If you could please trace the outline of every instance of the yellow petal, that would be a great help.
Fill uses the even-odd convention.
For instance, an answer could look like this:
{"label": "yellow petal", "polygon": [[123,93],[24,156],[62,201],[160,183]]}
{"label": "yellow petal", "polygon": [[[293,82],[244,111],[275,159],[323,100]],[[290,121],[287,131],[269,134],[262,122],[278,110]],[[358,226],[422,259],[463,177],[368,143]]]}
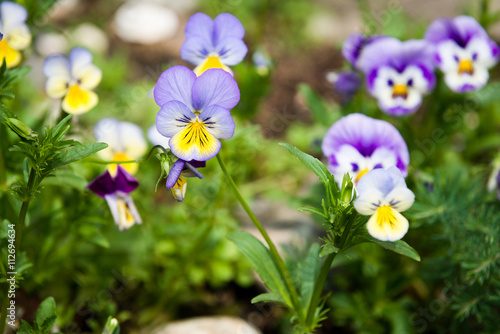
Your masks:
{"label": "yellow petal", "polygon": [[69,88],[69,92],[63,100],[62,104],[62,108],[68,113],[73,114],[79,114],[84,113],[88,111],[97,105],[98,101],[97,93],[96,95],[93,91],[82,90],[78,85],[74,85]]}
{"label": "yellow petal", "polygon": [[171,189],[172,193],[174,197],[178,202],[182,202],[185,196],[186,191],[187,187],[187,179],[180,175],[176,183]]}
{"label": "yellow petal", "polygon": [[459,63],[459,65],[458,70],[459,74],[468,73],[466,74],[472,75],[474,71],[472,62],[469,60],[461,60]]}
{"label": "yellow petal", "polygon": [[[137,172],[138,168],[138,163],[123,163],[125,164],[120,164],[128,173],[133,175]],[[113,158],[112,160],[115,161],[125,161],[134,160],[129,157],[123,153],[116,153]],[[118,165],[119,164],[112,164],[108,165],[108,172],[114,177],[115,176],[116,176]]]}
{"label": "yellow petal", "polygon": [[198,120],[193,121],[181,131],[171,138],[170,143],[171,150],[176,156],[186,161],[193,160],[205,161],[208,160],[216,155],[220,149],[221,143],[217,138],[207,131],[204,124]]}
{"label": "yellow petal", "polygon": [[16,66],[20,64],[22,57],[20,52],[12,48],[8,43],[6,39],[0,41],[0,62],[5,58],[6,63],[8,68],[11,68]]}
{"label": "yellow petal", "polygon": [[372,215],[367,224],[367,229],[370,235],[382,241],[396,241],[402,238],[408,230],[409,226],[408,220],[398,212],[394,210],[391,206],[380,206],[374,214]]}
{"label": "yellow petal", "polygon": [[205,61],[196,67],[193,71],[197,76],[199,76],[204,72],[209,69],[219,68],[222,69],[231,74],[233,74],[233,73],[229,67],[221,63],[219,57],[215,56],[209,56]]}
{"label": "yellow petal", "polygon": [[120,230],[124,230],[129,228],[134,225],[136,221],[132,213],[130,208],[127,204],[123,199],[119,198],[117,202],[118,210],[118,215],[119,219],[118,224]]}

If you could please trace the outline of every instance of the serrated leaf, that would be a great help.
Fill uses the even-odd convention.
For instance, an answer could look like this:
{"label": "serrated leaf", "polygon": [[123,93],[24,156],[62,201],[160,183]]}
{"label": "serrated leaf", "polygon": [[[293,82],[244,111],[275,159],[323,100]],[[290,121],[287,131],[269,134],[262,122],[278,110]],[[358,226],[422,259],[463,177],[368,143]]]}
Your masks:
{"label": "serrated leaf", "polygon": [[292,304],[288,295],[285,283],[279,271],[277,266],[273,260],[269,251],[261,242],[249,233],[241,231],[236,231],[229,234],[228,238],[232,241],[247,258],[271,292],[280,295],[290,308]]}
{"label": "serrated leaf", "polygon": [[404,241],[400,240],[394,242],[388,241],[382,241],[375,238],[366,233],[367,234],[363,234],[356,236],[365,240],[376,244],[386,249],[405,256],[417,261],[421,261],[420,256],[416,250],[410,246]]}
{"label": "serrated leaf", "polygon": [[17,333],[20,334],[36,334],[34,330],[32,328],[30,324],[24,320],[21,320],[21,325]]}
{"label": "serrated leaf", "polygon": [[328,181],[331,174],[327,168],[322,162],[315,158],[310,155],[303,152],[297,148],[287,143],[279,143],[279,145],[285,148],[303,164],[317,175],[322,183],[326,184]]}
{"label": "serrated leaf", "polygon": [[42,301],[42,302],[39,307],[36,314],[36,322],[39,324],[44,324],[45,321],[50,318],[56,315],[55,312],[56,305],[53,297],[49,297]]}
{"label": "serrated leaf", "polygon": [[336,253],[340,250],[338,249],[340,248],[336,247],[330,243],[327,243],[322,246],[319,256],[322,257],[329,255],[333,253]]}
{"label": "serrated leaf", "polygon": [[251,303],[266,302],[274,302],[279,303],[286,304],[284,300],[280,295],[273,293],[264,293],[254,297],[251,301]]}
{"label": "serrated leaf", "polygon": [[48,334],[51,333],[52,328],[58,316],[54,315],[53,316],[46,318],[42,325],[41,326],[41,330],[44,334]]}
{"label": "serrated leaf", "polygon": [[326,219],[327,217],[324,212],[324,211],[314,207],[313,207],[302,206],[297,209],[300,212],[305,212],[303,211],[314,213],[321,216],[322,217]]}
{"label": "serrated leaf", "polygon": [[105,143],[90,143],[92,144],[87,144],[80,147],[76,147],[66,150],[55,155],[53,159],[52,165],[52,169],[69,164],[82,159],[91,155],[109,146]]}

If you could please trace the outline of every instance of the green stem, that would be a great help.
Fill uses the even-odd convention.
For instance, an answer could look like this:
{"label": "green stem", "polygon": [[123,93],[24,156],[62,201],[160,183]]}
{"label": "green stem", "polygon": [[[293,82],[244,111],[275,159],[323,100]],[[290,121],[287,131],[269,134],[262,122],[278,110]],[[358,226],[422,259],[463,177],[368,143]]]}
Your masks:
{"label": "green stem", "polygon": [[21,240],[27,213],[29,204],[32,198],[32,195],[34,191],[33,186],[35,181],[36,173],[34,169],[32,168],[29,175],[26,192],[26,197],[23,202],[21,208],[18,221],[15,227],[15,250],[19,255],[20,250]]}
{"label": "green stem", "polygon": [[291,296],[294,307],[297,313],[298,319],[303,320],[303,312],[302,305],[300,301],[294,284],[283,260],[280,256],[275,245],[270,238],[267,232],[258,220],[242,196],[227,169],[219,152],[217,159],[222,171],[226,178],[231,189],[253,223],[265,240],[269,247],[271,255],[278,266]]}
{"label": "green stem", "polygon": [[350,233],[351,228],[356,216],[355,211],[349,218],[345,228],[341,235],[340,239],[339,248],[337,252],[329,255],[323,264],[320,270],[320,273],[315,283],[313,292],[307,313],[306,319],[306,323],[309,327],[312,326],[313,321],[316,310],[319,305],[324,285],[326,281],[327,276],[331,268],[333,262],[337,254],[341,252],[346,243],[348,237]]}
{"label": "green stem", "polygon": [[[0,191],[2,190],[6,183],[6,176],[7,172],[5,164],[5,159],[2,147],[0,147]],[[0,124],[0,140],[2,143],[8,139],[7,136],[5,132],[5,126],[2,124]]]}

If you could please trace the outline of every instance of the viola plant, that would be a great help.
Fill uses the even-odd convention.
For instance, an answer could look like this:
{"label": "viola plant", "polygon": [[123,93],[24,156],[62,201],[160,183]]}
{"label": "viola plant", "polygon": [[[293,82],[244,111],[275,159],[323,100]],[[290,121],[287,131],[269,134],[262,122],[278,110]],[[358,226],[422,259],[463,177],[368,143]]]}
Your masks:
{"label": "viola plant", "polygon": [[347,172],[356,184],[364,174],[372,170],[380,168],[386,169],[395,165],[405,177],[408,173],[409,155],[407,145],[398,130],[388,122],[371,118],[362,114],[355,113],[344,117],[333,124],[327,132],[322,143],[322,150],[328,161],[328,167],[339,185]]}
{"label": "viola plant", "polygon": [[187,188],[187,177],[197,177],[202,180],[203,176],[196,168],[202,168],[206,166],[206,161],[198,161],[194,160],[187,162],[179,158],[172,166],[167,178],[166,185],[167,189],[171,190],[172,194],[177,201],[181,203],[184,199]]}
{"label": "viola plant", "polygon": [[182,59],[197,66],[194,70],[195,74],[199,76],[208,69],[219,68],[224,70],[232,74],[232,70],[227,66],[234,66],[241,62],[244,58],[248,50],[246,45],[243,40],[245,33],[245,29],[239,20],[231,14],[225,13],[219,15],[213,20],[207,15],[203,13],[196,13],[188,20],[185,30],[185,35],[186,39],[181,48],[180,54]]}
{"label": "viola plant", "polygon": [[366,75],[366,83],[369,93],[377,99],[380,109],[390,115],[401,116],[414,113],[420,106],[424,95],[428,93],[434,88],[435,82],[433,49],[425,40],[411,40],[402,42],[394,38],[378,38],[363,48],[355,65]]}
{"label": "viola plant", "polygon": [[135,224],[142,224],[141,218],[132,199],[129,194],[139,186],[139,182],[122,167],[123,166],[118,165],[115,173],[113,176],[108,169],[102,174],[88,184],[87,188],[99,196],[105,199],[109,207],[116,225],[120,228],[120,232],[131,227]]}
{"label": "viola plant", "polygon": [[29,46],[31,42],[31,33],[28,26],[26,24],[28,14],[25,8],[21,5],[17,3],[9,1],[2,1],[0,4],[0,35],[2,36],[0,39],[0,60],[4,59],[8,68],[11,68],[19,65],[22,60],[22,54],[21,52]]}
{"label": "viola plant", "polygon": [[98,104],[98,95],[93,91],[101,81],[102,71],[92,63],[93,57],[91,52],[84,48],[78,47],[71,50],[68,57],[58,54],[47,57],[43,65],[43,72],[47,79],[45,88],[48,96],[55,99],[62,99],[62,109],[70,114],[81,114],[87,112],[93,108]]}
{"label": "viola plant", "polygon": [[488,35],[482,26],[473,18],[469,16],[459,16],[455,18],[445,18],[439,19],[432,23],[427,30],[424,38],[435,46],[435,57],[438,67],[442,70],[445,75],[445,82],[451,90],[461,93],[480,89],[487,83],[489,76],[488,70],[496,64],[500,56],[500,50],[498,46]]}
{"label": "viola plant", "polygon": [[[97,142],[104,142],[109,146],[98,153],[98,156],[105,161],[121,162],[133,160],[137,160],[143,157],[147,150],[147,143],[144,137],[143,130],[138,126],[130,122],[123,122],[113,118],[104,118],[95,124],[94,129],[94,135]],[[138,163],[130,162],[120,165],[130,174],[135,174],[138,169]],[[117,163],[108,164],[108,169],[112,176],[115,176],[117,172]]]}

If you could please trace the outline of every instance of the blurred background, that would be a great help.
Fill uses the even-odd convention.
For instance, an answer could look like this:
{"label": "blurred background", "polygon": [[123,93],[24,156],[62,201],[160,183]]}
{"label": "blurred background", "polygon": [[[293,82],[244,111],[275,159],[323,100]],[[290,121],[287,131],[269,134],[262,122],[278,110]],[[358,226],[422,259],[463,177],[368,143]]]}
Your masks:
{"label": "blurred background", "polygon": [[[331,292],[328,317],[319,333],[499,333],[498,238],[490,242],[491,248],[484,257],[484,236],[498,234],[498,214],[488,218],[489,225],[473,231],[459,227],[464,221],[477,219],[478,213],[467,210],[485,203],[495,207],[496,196],[486,193],[484,186],[499,146],[500,100],[493,94],[475,97],[478,104],[461,114],[460,128],[446,128],[447,142],[422,156],[417,138],[428,138],[441,120],[428,114],[438,107],[426,103],[412,119],[392,119],[381,113],[365,91],[349,102],[335,90],[327,75],[348,67],[339,52],[345,37],[354,32],[390,35],[404,40],[422,38],[428,25],[436,18],[468,14],[483,22],[493,40],[500,41],[500,1],[416,0],[286,0],[144,0],[138,1],[60,0],[47,14],[30,16],[34,37],[33,46],[26,56],[31,72],[17,88],[18,92],[11,109],[17,112],[22,120],[36,129],[55,122],[59,116],[60,103],[47,98],[44,91],[45,80],[41,69],[45,57],[54,53],[66,53],[74,46],[84,46],[94,53],[94,62],[103,70],[103,79],[96,91],[101,99],[97,107],[73,121],[72,137],[83,142],[94,142],[92,126],[103,117],[113,117],[140,125],[145,132],[154,122],[158,109],[151,92],[161,72],[178,63],[193,68],[179,58],[186,20],[199,10],[213,17],[226,11],[238,17],[246,29],[245,41],[250,50],[243,62],[233,68],[241,93],[241,102],[232,112],[238,127],[234,138],[224,141],[221,153],[242,192],[290,262],[304,256],[305,250],[325,232],[320,220],[295,210],[296,206],[320,203],[324,193],[317,179],[277,144],[283,140],[321,159],[321,139],[333,122],[349,112],[363,112],[371,116],[389,120],[401,130],[411,152],[413,170],[408,182],[417,191],[417,203],[410,215],[411,229],[405,240],[422,254],[421,263],[385,251],[375,245],[362,245],[337,259],[326,288]],[[254,232],[245,214],[241,211],[214,161],[208,162],[203,180],[189,179],[185,202],[177,203],[165,188],[163,179],[154,191],[161,169],[155,157],[141,164],[137,176],[142,185],[132,195],[145,223],[119,233],[105,202],[85,189],[86,183],[104,171],[104,166],[86,160],[43,181],[44,190],[30,205],[29,224],[24,232],[27,270],[18,297],[23,319],[31,320],[40,301],[51,295],[57,302],[58,324],[61,333],[99,333],[108,315],[117,317],[124,333],[173,333],[164,328],[171,322],[202,316],[228,316],[241,319],[264,334],[293,332],[286,311],[273,304],[251,304],[250,300],[265,289],[241,254],[225,235],[238,228]],[[466,98],[449,94],[439,95],[443,114],[452,103],[463,104]],[[15,204],[5,195],[0,212],[15,217]],[[22,162],[8,161],[8,170],[20,170]],[[471,281],[469,271],[485,275]],[[499,76],[498,68],[492,70],[492,82]],[[456,198],[468,192],[474,200]],[[493,93],[500,87],[492,83]]]}

